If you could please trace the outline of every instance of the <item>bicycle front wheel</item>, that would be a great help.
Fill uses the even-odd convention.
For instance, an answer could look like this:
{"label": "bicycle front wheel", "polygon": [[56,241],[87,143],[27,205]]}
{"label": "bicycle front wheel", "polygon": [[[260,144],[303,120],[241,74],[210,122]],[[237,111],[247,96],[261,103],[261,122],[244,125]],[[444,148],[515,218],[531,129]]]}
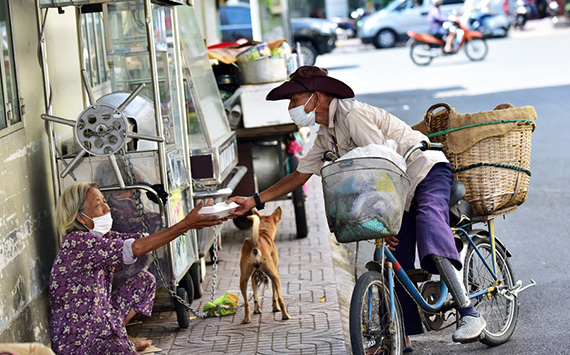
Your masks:
{"label": "bicycle front wheel", "polygon": [[350,317],[349,322],[351,343],[353,355],[386,354],[402,354],[405,342],[402,311],[397,297],[394,298],[395,304],[395,311],[392,318],[391,313],[389,290],[383,281],[382,275],[375,271],[368,271],[359,277],[353,291],[350,307]]}
{"label": "bicycle front wheel", "polygon": [[[489,346],[496,346],[507,342],[512,335],[516,326],[518,315],[518,298],[515,297],[511,300],[495,291],[489,294],[487,293],[472,300],[475,307],[485,319],[487,323],[485,335],[481,342]],[[494,285],[495,281],[474,248],[470,245],[467,252],[464,264],[464,280],[467,291],[471,294]],[[512,289],[515,278],[509,261],[504,248],[496,243],[496,258],[497,268],[496,273],[501,286],[505,285]],[[492,268],[492,252],[491,243],[489,237],[484,237],[473,241],[477,248],[488,265]]]}

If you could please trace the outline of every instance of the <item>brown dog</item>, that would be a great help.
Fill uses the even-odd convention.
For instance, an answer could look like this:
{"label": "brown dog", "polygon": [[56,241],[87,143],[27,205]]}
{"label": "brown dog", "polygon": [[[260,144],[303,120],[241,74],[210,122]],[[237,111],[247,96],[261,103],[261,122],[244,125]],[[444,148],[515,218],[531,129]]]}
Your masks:
{"label": "brown dog", "polygon": [[240,287],[244,302],[245,316],[241,323],[250,323],[250,319],[249,302],[247,296],[247,288],[249,279],[251,275],[254,303],[254,313],[258,314],[262,313],[258,295],[258,281],[263,280],[267,283],[266,275],[272,281],[273,298],[272,300],[273,312],[281,312],[283,320],[290,319],[281,295],[281,288],[278,272],[278,255],[274,240],[277,230],[277,225],[281,218],[282,212],[279,206],[271,215],[265,216],[260,215],[256,210],[253,210],[253,215],[247,217],[253,221],[252,235],[243,242],[241,253],[240,266]]}

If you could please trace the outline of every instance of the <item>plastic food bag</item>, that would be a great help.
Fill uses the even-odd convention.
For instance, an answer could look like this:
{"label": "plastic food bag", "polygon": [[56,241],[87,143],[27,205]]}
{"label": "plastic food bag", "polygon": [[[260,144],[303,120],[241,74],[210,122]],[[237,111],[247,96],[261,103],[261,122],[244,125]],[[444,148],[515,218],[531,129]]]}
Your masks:
{"label": "plastic food bag", "polygon": [[219,316],[223,316],[233,314],[237,312],[239,296],[231,292],[226,292],[222,297],[218,298],[211,302],[207,302],[203,307],[203,311],[209,313],[208,316],[215,316],[216,310]]}
{"label": "plastic food bag", "polygon": [[355,148],[344,155],[336,161],[358,158],[369,157],[378,157],[387,159],[391,161],[399,167],[402,171],[406,172],[407,168],[406,163],[404,159],[397,151],[397,143],[393,140],[390,139],[385,142],[385,144],[370,144],[364,147],[359,147]]}

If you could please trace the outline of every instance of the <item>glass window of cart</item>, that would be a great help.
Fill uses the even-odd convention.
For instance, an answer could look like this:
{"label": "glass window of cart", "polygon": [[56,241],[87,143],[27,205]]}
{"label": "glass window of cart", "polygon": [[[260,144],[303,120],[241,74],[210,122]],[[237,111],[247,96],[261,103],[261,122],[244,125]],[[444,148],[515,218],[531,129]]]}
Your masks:
{"label": "glass window of cart", "polygon": [[[181,49],[182,54],[185,90],[188,103],[187,114],[191,149],[197,149],[212,146],[220,146],[227,138],[231,131],[229,125],[211,67],[208,55],[203,42],[197,43],[203,39],[193,8],[189,7],[178,7]],[[204,118],[207,113],[207,119]]]}
{"label": "glass window of cart", "polygon": [[0,57],[0,72],[1,76],[0,95],[0,129],[4,129],[21,121],[20,107],[18,95],[15,64],[15,58],[13,46],[13,40],[10,19],[10,11],[8,1],[0,1],[0,33],[2,44],[2,54]]}
{"label": "glass window of cart", "polygon": [[104,30],[102,15],[100,12],[95,12],[91,13],[85,13],[81,15],[81,26],[83,46],[82,59],[90,81],[90,85],[93,91],[103,90],[104,85],[110,85],[110,80],[106,64],[107,60],[106,48],[103,34]]}
{"label": "glass window of cart", "polygon": [[[179,49],[174,38],[176,34],[172,27],[175,20],[173,7],[150,4],[152,20],[151,32],[147,37],[147,25],[145,7],[149,5],[146,1],[109,2],[106,8],[107,16],[107,31],[110,74],[113,92],[131,92],[144,83],[145,87],[140,95],[155,101],[154,84],[158,87],[157,93],[159,105],[154,105],[160,112],[154,112],[153,121],[160,118],[163,136],[165,140],[165,153],[169,195],[167,208],[169,224],[171,225],[181,220],[192,207],[192,200],[183,199],[190,187],[187,157],[185,153],[185,127],[182,112],[183,108],[179,77]],[[193,259],[192,255],[196,254],[195,247],[189,236],[193,231],[172,242],[171,247],[174,275],[180,275],[188,266],[188,261]],[[153,72],[151,58],[153,52],[156,66]]]}
{"label": "glass window of cart", "polygon": [[[143,1],[129,1],[125,2],[108,4],[110,35],[109,59],[111,67],[111,79],[113,91],[132,92],[141,82],[146,85],[142,92],[144,96],[153,99],[152,88],[152,75],[147,43],[145,14]],[[174,146],[182,150],[183,139],[181,135],[183,130],[176,126],[180,124],[181,110],[179,90],[175,79],[176,75],[177,58],[173,44],[172,19],[172,8],[153,5],[152,10],[153,35],[156,57],[161,114],[163,122],[163,132],[167,147]]]}

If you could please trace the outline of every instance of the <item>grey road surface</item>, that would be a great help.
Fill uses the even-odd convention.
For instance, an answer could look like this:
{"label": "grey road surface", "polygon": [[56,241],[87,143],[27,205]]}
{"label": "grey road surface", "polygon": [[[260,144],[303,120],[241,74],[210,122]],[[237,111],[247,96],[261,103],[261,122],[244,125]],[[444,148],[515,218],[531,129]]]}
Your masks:
{"label": "grey road surface", "polygon": [[[316,65],[329,68],[331,75],[344,81],[354,89],[357,99],[383,108],[410,124],[419,122],[430,105],[444,101],[461,113],[492,110],[498,103],[509,102],[517,106],[533,105],[538,113],[537,128],[532,138],[532,154],[530,190],[527,200],[517,211],[496,221],[496,233],[513,254],[511,261],[517,278],[525,284],[534,279],[538,285],[520,294],[520,312],[515,333],[508,343],[496,348],[489,348],[479,343],[464,345],[451,342],[451,329],[412,337],[416,354],[570,354],[570,306],[569,233],[566,223],[570,209],[570,132],[570,28],[554,29],[548,21],[530,21],[524,32],[511,31],[508,38],[488,40],[489,54],[483,62],[471,62],[464,53],[434,60],[430,66],[418,67],[409,59],[409,48],[402,46],[387,50],[379,50],[353,42],[345,42],[332,54],[318,57]],[[372,246],[362,242],[359,257],[359,273],[366,260],[372,257]],[[349,256],[353,262],[354,245],[345,245]]]}

